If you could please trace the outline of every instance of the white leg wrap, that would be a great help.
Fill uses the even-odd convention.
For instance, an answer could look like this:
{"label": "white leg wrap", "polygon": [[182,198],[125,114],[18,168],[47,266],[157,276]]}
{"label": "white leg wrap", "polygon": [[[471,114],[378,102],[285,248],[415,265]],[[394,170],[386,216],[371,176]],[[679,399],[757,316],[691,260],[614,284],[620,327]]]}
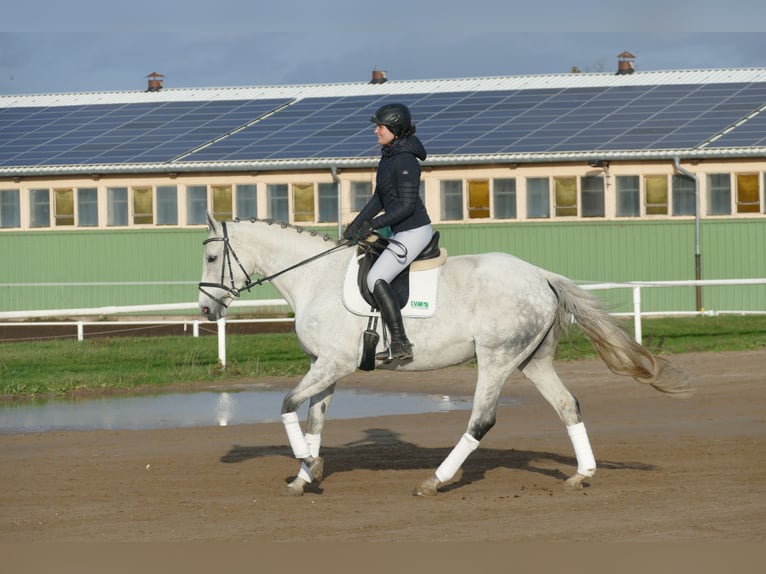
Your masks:
{"label": "white leg wrap", "polygon": [[300,423],[297,412],[289,412],[281,415],[282,420],[295,458],[301,459],[306,458],[310,455],[308,444],[301,429]]}
{"label": "white leg wrap", "polygon": [[594,476],[596,469],[596,462],[593,454],[584,423],[582,422],[566,427],[574,449],[578,465],[577,472],[582,475],[589,477]]}
{"label": "white leg wrap", "polygon": [[[321,441],[321,435],[315,434],[309,434],[305,434],[305,439],[308,446],[310,455],[315,458],[319,456],[320,445]],[[308,483],[312,483],[313,479],[306,464],[302,462],[298,475],[299,478]]]}
{"label": "white leg wrap", "polygon": [[479,446],[479,441],[467,433],[464,433],[459,441],[448,456],[437,469],[435,473],[440,482],[444,483],[452,478],[457,472],[471,453]]}

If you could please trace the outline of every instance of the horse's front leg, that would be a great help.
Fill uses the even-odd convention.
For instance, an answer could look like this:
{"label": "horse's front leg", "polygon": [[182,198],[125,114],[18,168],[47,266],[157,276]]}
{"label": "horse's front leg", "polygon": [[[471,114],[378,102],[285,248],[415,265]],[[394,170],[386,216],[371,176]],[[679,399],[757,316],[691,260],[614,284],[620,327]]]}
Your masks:
{"label": "horse's front leg", "polygon": [[472,452],[478,448],[480,441],[495,424],[498,401],[503,384],[515,366],[509,365],[504,353],[477,348],[478,380],[474,395],[472,411],[466,431],[449,454],[432,475],[421,483],[412,493],[417,496],[432,496],[436,494],[439,487],[454,477]]}
{"label": "horse's front leg", "polygon": [[325,390],[311,397],[307,420],[306,431],[304,436],[309,452],[309,459],[302,459],[298,474],[288,485],[285,491],[285,495],[296,496],[303,495],[305,486],[314,481],[321,482],[323,478],[323,472],[324,460],[319,455],[321,436],[328,407],[333,395],[335,384],[333,384]]}
{"label": "horse's front leg", "polygon": [[[335,349],[326,349],[326,358],[319,357],[314,360],[308,372],[293,390],[288,393],[283,400],[281,413],[283,422],[291,448],[295,457],[302,461],[298,482],[293,481],[295,487],[288,487],[286,495],[301,495],[306,483],[322,478],[322,460],[318,457],[319,439],[327,408],[333,393],[335,382],[339,379],[354,372],[356,368],[355,358],[341,348]],[[307,435],[302,431],[297,411],[302,404],[311,398]]]}

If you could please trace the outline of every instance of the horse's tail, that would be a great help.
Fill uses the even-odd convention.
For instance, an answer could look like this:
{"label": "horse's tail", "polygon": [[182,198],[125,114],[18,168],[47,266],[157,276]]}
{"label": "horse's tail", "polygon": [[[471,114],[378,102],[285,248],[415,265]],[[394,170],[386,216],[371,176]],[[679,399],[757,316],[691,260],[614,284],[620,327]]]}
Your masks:
{"label": "horse's tail", "polygon": [[562,332],[568,330],[572,317],[591,342],[601,358],[614,373],[633,377],[640,382],[649,384],[659,391],[678,396],[689,396],[693,391],[687,375],[665,359],[655,356],[646,348],[634,340],[609,313],[600,299],[578,286],[570,280],[557,274],[546,272],[546,277],[550,285],[558,297],[558,310],[554,327],[557,341]]}

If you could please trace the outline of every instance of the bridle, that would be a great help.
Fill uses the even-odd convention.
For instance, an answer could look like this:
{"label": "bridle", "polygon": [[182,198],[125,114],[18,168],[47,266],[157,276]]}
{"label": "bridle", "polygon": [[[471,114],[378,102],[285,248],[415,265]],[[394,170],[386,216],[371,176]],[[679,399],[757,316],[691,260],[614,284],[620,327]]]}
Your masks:
{"label": "bridle", "polygon": [[[234,279],[234,268],[232,264],[232,257],[243,273],[245,277],[245,286],[241,289],[250,290],[254,285],[250,275],[245,269],[236,253],[230,243],[226,222],[221,222],[222,236],[206,238],[203,242],[203,246],[209,243],[219,241],[223,242],[224,246],[220,277],[220,283],[204,282],[199,282],[198,287],[199,291],[225,308],[228,308],[227,300],[239,297],[241,290],[237,288]],[[227,293],[220,297],[216,297],[206,290],[206,288],[214,288],[223,290]],[[225,283],[226,269],[228,265],[230,286]]]}
{"label": "bridle", "polygon": [[[248,273],[230,242],[226,222],[221,222],[222,232],[221,237],[211,237],[203,240],[203,246],[211,242],[221,241],[224,245],[220,277],[220,283],[200,282],[198,286],[199,291],[223,307],[228,308],[230,301],[240,296],[242,291],[248,291],[255,287],[272,280],[282,274],[341,249],[354,244],[354,242],[345,240],[340,242],[332,248],[301,261],[276,273],[253,281],[250,274]],[[245,282],[242,288],[237,288],[234,279],[234,267],[232,263],[232,258],[245,277]],[[216,297],[205,288],[213,288],[222,290],[226,293],[220,297]],[[228,286],[226,283],[226,270],[228,266]],[[304,230],[299,228],[299,232]]]}

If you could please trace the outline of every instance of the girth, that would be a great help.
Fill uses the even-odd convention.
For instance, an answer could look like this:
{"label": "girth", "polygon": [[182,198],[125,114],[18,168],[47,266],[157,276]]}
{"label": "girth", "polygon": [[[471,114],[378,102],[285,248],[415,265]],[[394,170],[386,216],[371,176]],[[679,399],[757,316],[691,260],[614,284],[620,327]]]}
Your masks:
{"label": "girth", "polygon": [[[378,258],[390,243],[390,239],[379,237],[373,242],[366,242],[357,246],[357,253],[360,257],[357,280],[360,292],[365,301],[373,307],[377,307],[374,297],[367,287],[366,279],[370,269]],[[409,276],[410,266],[408,265],[400,274],[395,277],[391,284],[398,298],[400,307],[405,307],[409,298]],[[440,254],[439,240],[440,232],[435,230],[428,244],[413,261],[420,261],[438,258]]]}

